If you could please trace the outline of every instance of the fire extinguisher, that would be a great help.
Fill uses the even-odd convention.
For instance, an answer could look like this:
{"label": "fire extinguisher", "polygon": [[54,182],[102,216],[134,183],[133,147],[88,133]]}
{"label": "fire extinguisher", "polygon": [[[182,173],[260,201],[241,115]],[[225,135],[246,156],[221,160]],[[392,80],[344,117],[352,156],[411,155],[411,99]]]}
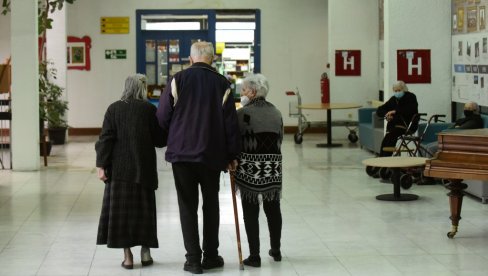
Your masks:
{"label": "fire extinguisher", "polygon": [[321,76],[320,82],[321,86],[321,102],[324,103],[330,103],[330,93],[329,89],[330,85],[329,80],[327,73],[324,72]]}

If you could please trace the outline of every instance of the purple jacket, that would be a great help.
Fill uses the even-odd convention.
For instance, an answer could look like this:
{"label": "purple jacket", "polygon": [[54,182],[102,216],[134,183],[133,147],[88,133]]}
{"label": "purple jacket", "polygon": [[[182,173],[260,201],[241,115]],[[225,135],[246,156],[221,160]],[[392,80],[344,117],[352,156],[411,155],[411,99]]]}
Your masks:
{"label": "purple jacket", "polygon": [[160,125],[168,134],[166,154],[166,160],[171,163],[180,162],[197,162],[206,164],[209,168],[217,170],[225,170],[228,163],[236,158],[240,151],[238,123],[235,106],[229,83],[226,78],[218,73],[210,66],[204,63],[195,63],[191,67],[175,74],[161,96],[158,109],[156,114]]}

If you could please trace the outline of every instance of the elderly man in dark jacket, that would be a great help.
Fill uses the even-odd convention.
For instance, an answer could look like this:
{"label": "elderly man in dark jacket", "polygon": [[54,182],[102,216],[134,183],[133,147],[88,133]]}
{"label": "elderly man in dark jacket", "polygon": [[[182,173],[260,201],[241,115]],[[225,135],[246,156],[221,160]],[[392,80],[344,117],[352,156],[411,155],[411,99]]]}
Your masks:
{"label": "elderly man in dark jacket", "polygon": [[[171,163],[177,192],[181,224],[185,248],[187,252],[184,270],[197,274],[203,273],[203,269],[209,269],[223,266],[224,262],[222,257],[218,255],[219,237],[219,188],[220,172],[228,168],[234,170],[237,163],[236,159],[240,149],[239,142],[239,133],[235,106],[228,80],[209,65],[213,62],[214,49],[212,44],[207,42],[196,42],[191,46],[190,60],[192,64],[189,68],[175,74],[161,96],[157,113],[160,126],[168,132],[168,141],[166,153],[166,160]],[[201,188],[203,203],[203,244],[200,248],[198,224],[199,184]]]}
{"label": "elderly man in dark jacket", "polygon": [[[390,156],[394,153],[391,151],[385,151],[384,148],[389,147],[396,147],[397,139],[406,132],[408,126],[418,112],[418,103],[416,97],[413,93],[409,92],[407,87],[403,81],[398,81],[393,87],[394,95],[385,103],[377,108],[376,114],[380,117],[385,117],[388,122],[387,125],[387,132],[382,142],[380,156]],[[418,121],[414,121],[410,130],[415,131],[418,126]]]}

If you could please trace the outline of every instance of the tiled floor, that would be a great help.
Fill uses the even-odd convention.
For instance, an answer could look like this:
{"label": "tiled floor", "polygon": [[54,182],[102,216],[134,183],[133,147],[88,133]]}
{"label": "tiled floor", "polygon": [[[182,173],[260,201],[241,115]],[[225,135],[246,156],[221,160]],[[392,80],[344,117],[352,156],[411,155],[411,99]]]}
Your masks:
{"label": "tiled floor", "polygon": [[[345,142],[343,147],[330,149],[316,148],[315,144],[326,139],[321,135],[305,135],[303,145],[294,145],[292,135],[286,137],[283,147],[284,161],[284,188],[282,207],[284,224],[282,244],[283,262],[274,262],[266,254],[269,244],[265,219],[262,214],[262,267],[239,270],[229,181],[227,175],[222,175],[221,192],[221,213],[220,252],[226,263],[223,269],[205,271],[206,274],[229,275],[488,275],[488,205],[483,205],[476,199],[465,197],[459,232],[453,240],[445,237],[450,228],[448,201],[445,190],[441,185],[429,186],[413,186],[409,191],[420,196],[420,200],[409,202],[385,202],[376,200],[375,195],[392,192],[392,185],[383,183],[366,175],[360,160],[371,157],[369,153]],[[152,251],[155,262],[154,266],[141,268],[138,248],[134,249],[136,265],[133,271],[121,269],[122,251],[95,245],[98,218],[102,200],[103,184],[96,177],[94,167],[94,136],[89,139],[72,139],[66,146],[55,146],[47,167],[38,172],[22,172],[0,171],[0,276],[37,275],[186,275],[183,271],[184,253],[176,198],[170,165],[162,160],[163,150],[159,151],[159,163],[160,187],[157,191],[158,227],[160,248]],[[248,255],[246,236],[242,230],[243,255]]]}

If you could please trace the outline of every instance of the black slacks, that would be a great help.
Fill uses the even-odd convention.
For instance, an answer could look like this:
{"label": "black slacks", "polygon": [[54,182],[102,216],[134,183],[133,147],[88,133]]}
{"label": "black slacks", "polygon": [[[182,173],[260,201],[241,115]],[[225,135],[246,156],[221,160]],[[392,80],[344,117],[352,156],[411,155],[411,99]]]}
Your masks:
{"label": "black slacks", "polygon": [[[200,262],[202,255],[202,248],[204,257],[213,258],[218,255],[219,239],[219,199],[218,195],[219,191],[219,187],[220,171],[211,169],[200,163],[182,162],[172,163],[173,173],[177,192],[180,218],[185,249],[187,250],[186,259],[190,262]],[[198,188],[199,184],[201,189],[203,204],[202,203],[203,217],[203,240],[202,247],[200,247],[198,220],[199,192]]]}
{"label": "black slacks", "polygon": [[[260,251],[259,224],[259,214],[260,208],[258,202],[250,202],[242,200],[243,215],[245,224],[245,227],[249,245],[250,255],[259,255]],[[262,201],[263,208],[267,218],[270,240],[271,249],[275,250],[279,250],[281,246],[280,240],[281,242],[282,219],[279,200],[275,200],[271,201]]]}
{"label": "black slacks", "polygon": [[384,151],[385,146],[386,147],[395,147],[397,143],[398,138],[402,135],[405,134],[405,128],[400,128],[394,127],[387,132],[382,141],[380,153],[380,157],[389,156],[390,156],[394,153],[390,151]]}

